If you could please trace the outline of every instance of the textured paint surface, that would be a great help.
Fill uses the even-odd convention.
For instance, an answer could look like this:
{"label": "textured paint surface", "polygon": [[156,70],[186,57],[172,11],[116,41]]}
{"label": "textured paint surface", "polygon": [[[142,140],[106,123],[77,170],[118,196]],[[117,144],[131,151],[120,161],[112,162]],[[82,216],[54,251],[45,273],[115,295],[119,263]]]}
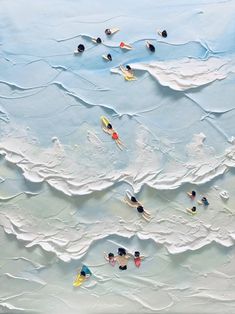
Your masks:
{"label": "textured paint surface", "polygon": [[[0,313],[82,313],[86,314],[99,313],[213,313],[233,314],[235,306],[235,105],[235,1],[197,0],[158,1],[56,0],[48,1],[2,0],[0,6],[0,258]],[[110,266],[104,258],[103,251],[116,253],[120,246],[132,253],[139,251],[146,257],[138,269],[130,259],[126,272]],[[132,208],[123,202],[127,189],[137,197],[151,214],[151,221],[147,222]],[[124,151],[119,150],[114,141],[101,129],[100,116],[107,117],[125,145]],[[92,270],[92,277],[78,288],[73,288],[73,282],[83,263]],[[125,81],[119,65],[132,67],[136,81]],[[121,30],[110,37],[105,35],[104,29],[117,27]],[[131,44],[133,50],[125,51],[118,48],[121,41]],[[211,203],[207,208],[196,203],[205,195]],[[75,55],[74,51],[81,42],[86,48],[82,55]],[[185,192],[196,189],[197,197],[193,202]],[[185,209],[197,205],[197,215],[189,215]],[[157,48],[152,54],[146,47],[146,39]],[[163,39],[156,31],[165,29],[169,36]],[[101,55],[112,54],[112,62],[105,61]],[[94,44],[91,39],[100,36],[102,44]],[[223,191],[228,193],[229,199],[221,197]]]}

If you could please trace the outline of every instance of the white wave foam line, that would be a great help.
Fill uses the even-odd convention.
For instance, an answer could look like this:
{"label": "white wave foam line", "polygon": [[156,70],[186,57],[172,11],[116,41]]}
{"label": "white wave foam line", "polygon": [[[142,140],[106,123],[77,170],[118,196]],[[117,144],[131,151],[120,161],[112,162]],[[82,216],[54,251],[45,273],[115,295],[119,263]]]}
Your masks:
{"label": "white wave foam line", "polygon": [[46,182],[56,189],[67,195],[83,195],[98,191],[104,190],[119,182],[126,182],[132,185],[135,192],[138,192],[144,184],[156,189],[162,189],[167,190],[177,188],[185,183],[202,184],[208,182],[214,178],[228,171],[230,167],[235,167],[235,147],[234,143],[220,156],[215,156],[213,148],[207,147],[204,143],[205,135],[201,133],[195,136],[190,145],[188,145],[187,150],[189,157],[189,161],[185,163],[175,160],[174,155],[166,166],[167,171],[158,167],[160,158],[162,158],[161,152],[156,153],[152,148],[142,141],[143,133],[141,129],[136,140],[138,157],[133,160],[122,169],[116,169],[113,160],[113,156],[108,155],[94,146],[88,147],[89,158],[83,158],[78,162],[72,158],[72,154],[68,155],[64,150],[62,145],[58,141],[54,141],[53,146],[47,149],[42,149],[26,141],[26,138],[9,138],[4,142],[0,142],[0,154],[5,156],[6,160],[16,165],[22,169],[23,175],[26,179],[32,182]]}
{"label": "white wave foam line", "polygon": [[[213,242],[213,241],[227,247],[234,245],[235,235],[233,232],[234,221],[234,217],[229,217],[228,222],[218,227],[217,222],[208,224],[207,222],[196,220],[186,214],[184,219],[182,216],[174,217],[170,223],[168,218],[162,218],[161,223],[155,218],[149,223],[140,224],[135,222],[139,220],[139,216],[136,216],[136,220],[124,221],[120,221],[118,216],[109,217],[103,216],[102,218],[88,224],[80,223],[68,214],[67,218],[63,221],[61,218],[59,224],[55,221],[48,222],[43,218],[34,217],[27,212],[24,208],[9,203],[1,205],[0,220],[0,224],[6,233],[14,235],[18,240],[23,242],[26,247],[40,246],[43,250],[54,253],[57,257],[65,262],[79,259],[85,255],[92,244],[113,235],[129,238],[135,235],[142,240],[146,240],[151,239],[157,243],[164,245],[171,254],[181,253],[190,250],[196,250]],[[28,278],[32,281],[32,276]]]}
{"label": "white wave foam line", "polygon": [[[234,72],[235,68],[228,59],[221,59],[212,57],[206,60],[202,60],[190,58],[186,58],[178,60],[168,61],[164,61],[145,63],[138,63],[130,64],[133,69],[137,70],[148,71],[161,85],[166,86],[174,90],[180,91],[184,91],[192,88],[196,88],[210,83],[214,81],[219,80],[225,79],[230,72]],[[120,71],[117,69],[112,69],[111,72],[120,74]]]}

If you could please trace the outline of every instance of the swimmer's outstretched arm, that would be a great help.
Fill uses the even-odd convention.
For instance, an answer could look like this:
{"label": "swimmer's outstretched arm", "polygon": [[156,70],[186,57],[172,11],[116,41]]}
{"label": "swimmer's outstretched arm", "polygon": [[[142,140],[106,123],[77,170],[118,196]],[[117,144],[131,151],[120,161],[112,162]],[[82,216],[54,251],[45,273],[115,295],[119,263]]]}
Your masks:
{"label": "swimmer's outstretched arm", "polygon": [[146,213],[144,209],[143,215],[147,218],[150,219],[151,219],[151,214],[150,213]]}
{"label": "swimmer's outstretched arm", "polygon": [[116,140],[115,141],[116,144],[120,150],[123,150],[123,146]]}
{"label": "swimmer's outstretched arm", "polygon": [[127,198],[126,196],[123,201],[131,207],[136,208],[137,207],[136,204],[130,203],[132,202],[128,199]]}
{"label": "swimmer's outstretched arm", "polygon": [[103,131],[108,134],[111,135],[112,133],[112,131],[106,128],[102,127]]}
{"label": "swimmer's outstretched arm", "polygon": [[142,215],[142,216],[145,220],[149,222],[151,219],[151,217],[148,217],[143,214]]}
{"label": "swimmer's outstretched arm", "polygon": [[106,252],[104,252],[104,257],[108,262],[109,260],[108,256]]}
{"label": "swimmer's outstretched arm", "polygon": [[119,139],[117,140],[116,140],[118,144],[119,144],[126,148],[126,145]]}

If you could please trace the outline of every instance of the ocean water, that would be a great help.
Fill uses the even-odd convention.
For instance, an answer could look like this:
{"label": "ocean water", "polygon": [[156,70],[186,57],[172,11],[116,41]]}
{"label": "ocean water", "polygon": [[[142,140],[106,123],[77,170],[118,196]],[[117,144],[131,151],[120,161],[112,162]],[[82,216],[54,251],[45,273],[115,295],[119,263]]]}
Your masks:
{"label": "ocean water", "polygon": [[[2,0],[0,4],[0,246],[0,313],[42,313],[46,314],[75,313],[188,313],[213,313],[233,314],[235,306],[235,106],[235,1],[207,0],[128,1],[54,0],[50,1]],[[119,246],[131,253],[138,251],[145,257],[138,269],[130,259],[126,272],[110,266],[104,258],[103,251],[117,253]],[[127,190],[136,196],[151,214],[152,220],[148,223],[132,208],[123,201]],[[108,117],[125,146],[121,151],[109,136],[102,131],[100,120],[101,115]],[[73,287],[73,282],[83,263],[91,269],[92,276],[79,287]],[[137,79],[126,82],[118,66],[130,64]],[[78,43],[83,43],[87,50],[81,55],[73,55]],[[104,29],[117,27],[121,30],[109,38],[104,33]],[[210,204],[207,208],[198,205],[196,201],[206,195]],[[131,44],[134,48],[128,52],[118,48],[121,41]],[[195,202],[189,199],[185,192],[195,190],[197,195]],[[191,216],[185,209],[197,205],[197,215]],[[146,39],[156,46],[153,54],[146,47]],[[113,62],[102,60],[102,54],[112,53]],[[168,38],[159,37],[157,30],[168,30]],[[102,45],[93,44],[91,37],[102,37]],[[230,197],[226,200],[219,195],[224,190]]]}

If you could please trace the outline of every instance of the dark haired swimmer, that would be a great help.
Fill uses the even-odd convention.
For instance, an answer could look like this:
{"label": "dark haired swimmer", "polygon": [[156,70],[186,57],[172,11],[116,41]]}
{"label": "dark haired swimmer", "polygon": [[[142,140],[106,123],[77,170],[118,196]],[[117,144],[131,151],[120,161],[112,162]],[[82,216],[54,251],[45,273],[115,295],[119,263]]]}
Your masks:
{"label": "dark haired swimmer", "polygon": [[123,150],[123,146],[124,148],[125,146],[121,141],[117,132],[115,131],[110,123],[106,117],[102,116],[101,118],[102,128],[104,132],[110,135],[120,149]]}
{"label": "dark haired swimmer", "polygon": [[142,216],[146,221],[150,221],[151,220],[151,216],[149,212],[147,212],[139,201],[133,196],[131,194],[129,191],[126,191],[126,195],[124,199],[124,202],[129,205],[129,206],[137,209],[138,213],[140,213]]}
{"label": "dark haired swimmer", "polygon": [[187,192],[187,194],[193,201],[196,196],[196,191],[193,190],[192,192]]}
{"label": "dark haired swimmer", "polygon": [[144,258],[144,256],[140,256],[140,252],[139,251],[135,251],[134,256],[134,260],[135,266],[139,268],[141,266],[141,262]]}
{"label": "dark haired swimmer", "polygon": [[77,50],[80,54],[81,53],[85,51],[85,46],[83,44],[79,44],[77,48]]}
{"label": "dark haired swimmer", "polygon": [[208,206],[209,204],[209,203],[206,197],[202,197],[201,201],[198,201],[198,204],[201,205]]}
{"label": "dark haired swimmer", "polygon": [[120,67],[119,67],[125,79],[128,81],[136,80],[136,76],[135,78],[132,68],[128,65],[125,66],[127,67],[125,67],[121,65]]}
{"label": "dark haired swimmer", "polygon": [[111,29],[105,29],[105,34],[108,36],[110,36],[114,34],[120,30],[117,28],[113,28]]}
{"label": "dark haired swimmer", "polygon": [[93,42],[98,44],[102,43],[102,41],[100,37],[96,38],[92,38],[92,40]]}
{"label": "dark haired swimmer", "polygon": [[168,35],[166,30],[162,30],[164,31],[158,31],[158,34],[164,38],[168,37],[166,36]]}
{"label": "dark haired swimmer", "polygon": [[122,270],[126,270],[127,268],[128,261],[131,256],[127,254],[125,249],[123,248],[119,248],[118,250],[118,254],[115,258],[119,265],[119,269]]}
{"label": "dark haired swimmer", "polygon": [[192,214],[194,214],[192,215],[196,214],[196,207],[194,206],[190,209],[191,208],[187,208],[187,211]]}
{"label": "dark haired swimmer", "polygon": [[111,54],[106,54],[108,55],[102,55],[103,58],[107,61],[112,61],[112,57]]}
{"label": "dark haired swimmer", "polygon": [[116,263],[116,258],[115,258],[113,253],[109,253],[108,256],[105,251],[104,253],[104,258],[108,261],[110,265],[114,267]]}
{"label": "dark haired swimmer", "polygon": [[155,52],[155,48],[154,45],[152,45],[148,40],[146,43],[147,48],[152,52]]}

